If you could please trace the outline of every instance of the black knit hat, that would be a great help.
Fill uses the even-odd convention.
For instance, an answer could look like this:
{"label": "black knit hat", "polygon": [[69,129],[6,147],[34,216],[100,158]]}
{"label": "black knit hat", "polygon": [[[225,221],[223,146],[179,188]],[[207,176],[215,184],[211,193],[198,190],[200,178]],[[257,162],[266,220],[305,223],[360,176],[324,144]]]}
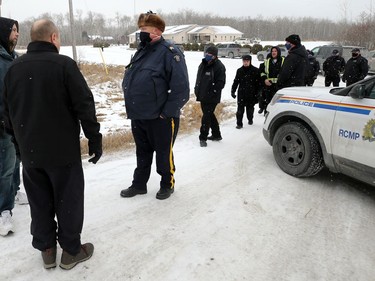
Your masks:
{"label": "black knit hat", "polygon": [[360,49],[358,48],[354,48],[354,50],[353,48],[351,52],[354,53],[360,53]]}
{"label": "black knit hat", "polygon": [[299,36],[300,35],[294,34],[290,35],[284,40],[298,46],[301,45],[301,40]]}
{"label": "black knit hat", "polygon": [[210,46],[206,49],[206,53],[208,53],[214,55],[216,58],[218,54],[218,48],[214,46]]}
{"label": "black knit hat", "polygon": [[253,58],[249,55],[243,55],[242,58],[242,60],[246,60],[251,61],[252,59]]}

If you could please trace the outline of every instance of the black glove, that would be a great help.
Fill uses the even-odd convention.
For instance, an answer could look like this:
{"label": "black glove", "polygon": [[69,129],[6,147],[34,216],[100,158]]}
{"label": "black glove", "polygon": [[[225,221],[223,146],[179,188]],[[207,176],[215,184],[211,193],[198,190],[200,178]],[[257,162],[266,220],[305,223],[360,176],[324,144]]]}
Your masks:
{"label": "black glove", "polygon": [[231,95],[233,98],[236,98],[236,96],[235,92],[232,92]]}
{"label": "black glove", "polygon": [[87,161],[95,164],[98,162],[102,155],[102,142],[101,137],[99,142],[95,143],[89,141],[88,145],[89,147],[89,156],[95,155]]}
{"label": "black glove", "polygon": [[102,154],[101,150],[99,153],[99,151],[97,152],[92,152],[88,154],[91,156],[94,154],[94,157],[91,158],[87,161],[89,162],[93,162],[91,163],[96,164],[98,162],[102,155]]}

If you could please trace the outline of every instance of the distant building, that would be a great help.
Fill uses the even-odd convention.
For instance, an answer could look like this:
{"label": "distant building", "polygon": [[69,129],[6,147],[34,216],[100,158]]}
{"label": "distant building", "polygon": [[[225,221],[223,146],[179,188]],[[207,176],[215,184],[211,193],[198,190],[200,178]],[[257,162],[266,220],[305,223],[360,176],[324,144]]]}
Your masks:
{"label": "distant building", "polygon": [[209,43],[228,42],[233,42],[234,40],[243,36],[243,33],[229,26],[198,26],[188,32],[189,38],[189,43],[201,43],[205,44]]}
{"label": "distant building", "polygon": [[[233,42],[237,38],[242,38],[243,33],[231,27],[227,26],[205,26],[193,24],[188,25],[166,26],[163,36],[166,40],[171,40],[177,44],[190,43],[201,43],[206,44],[206,43],[229,42]],[[135,43],[139,41],[139,36],[140,30],[137,31],[129,35],[129,43]]]}

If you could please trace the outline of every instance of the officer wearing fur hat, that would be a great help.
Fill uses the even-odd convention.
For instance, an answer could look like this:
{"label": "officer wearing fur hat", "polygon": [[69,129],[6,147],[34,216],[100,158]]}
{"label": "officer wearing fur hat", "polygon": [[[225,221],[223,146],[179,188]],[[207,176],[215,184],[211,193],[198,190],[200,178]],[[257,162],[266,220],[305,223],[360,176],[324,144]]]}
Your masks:
{"label": "officer wearing fur hat", "polygon": [[180,111],[189,98],[189,82],[187,69],[184,56],[179,49],[172,44],[164,40],[162,34],[165,29],[165,22],[160,16],[151,12],[139,14],[138,25],[140,29],[140,43],[137,51],[126,68],[122,85],[124,93],[127,116],[131,121],[131,127],[136,146],[137,167],[134,172],[132,183],[130,187],[121,191],[120,195],[125,198],[147,193],[147,183],[150,175],[154,151],[156,154],[156,162],[157,172],[161,177],[160,188],[156,195],[156,199],[166,199],[174,192],[175,182],[174,176],[175,168],[172,148],[178,132]]}
{"label": "officer wearing fur hat", "polygon": [[[214,46],[209,46],[205,52],[205,56],[198,68],[196,81],[194,91],[198,101],[201,103],[202,115],[199,139],[201,147],[207,147],[207,140],[218,141],[222,140],[219,124],[214,112],[217,105],[221,100],[221,92],[225,85],[226,79],[226,70],[224,65],[218,58],[218,48]],[[211,128],[212,135],[208,136],[210,130]]]}
{"label": "officer wearing fur hat", "polygon": [[236,128],[240,130],[243,126],[243,117],[246,108],[246,115],[249,125],[253,125],[253,120],[254,106],[258,101],[258,96],[261,89],[261,78],[259,69],[251,64],[251,55],[244,55],[242,58],[243,66],[237,69],[235,78],[234,79],[231,90],[231,94],[233,98],[237,98],[235,93],[238,87],[238,90],[236,120],[237,123]]}
{"label": "officer wearing fur hat", "polygon": [[307,53],[305,47],[301,44],[301,40],[298,34],[292,34],[285,39],[286,43],[285,46],[288,50],[288,54],[284,61],[283,65],[278,78],[278,87],[280,88],[298,86],[305,86],[305,76],[308,60]]}
{"label": "officer wearing fur hat", "polygon": [[340,82],[340,73],[344,71],[346,63],[344,58],[340,56],[339,51],[340,50],[334,49],[331,56],[326,59],[323,63],[323,70],[325,78],[325,87],[329,87],[332,83],[334,87],[338,87]]}
{"label": "officer wearing fur hat", "polygon": [[346,82],[346,86],[348,86],[359,81],[364,79],[367,75],[369,68],[367,59],[361,56],[359,48],[354,48],[351,53],[352,53],[352,57],[347,61],[342,79],[343,82]]}

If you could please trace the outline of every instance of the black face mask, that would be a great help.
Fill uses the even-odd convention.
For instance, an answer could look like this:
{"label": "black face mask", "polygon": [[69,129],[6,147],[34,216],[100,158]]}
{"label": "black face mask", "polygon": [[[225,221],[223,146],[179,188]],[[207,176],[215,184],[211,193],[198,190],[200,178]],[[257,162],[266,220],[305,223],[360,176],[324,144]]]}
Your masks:
{"label": "black face mask", "polygon": [[147,43],[152,41],[152,39],[150,37],[150,33],[146,32],[142,32],[141,30],[140,34],[140,38],[139,36],[141,42],[143,43]]}

